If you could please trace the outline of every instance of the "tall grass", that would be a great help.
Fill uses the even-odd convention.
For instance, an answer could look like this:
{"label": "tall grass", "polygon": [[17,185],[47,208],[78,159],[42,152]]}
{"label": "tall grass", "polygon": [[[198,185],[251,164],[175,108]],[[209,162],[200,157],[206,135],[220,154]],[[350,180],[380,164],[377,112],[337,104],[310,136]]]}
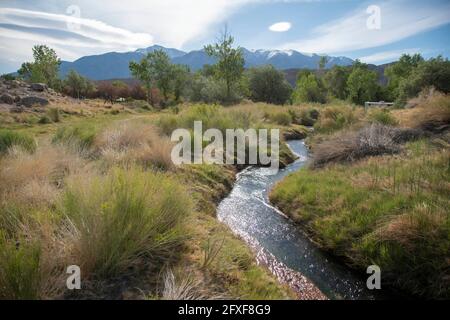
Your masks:
{"label": "tall grass", "polygon": [[78,239],[76,251],[77,262],[85,273],[92,273],[96,276],[103,277],[115,275],[126,271],[131,267],[148,263],[156,265],[160,264],[169,256],[176,254],[175,248],[179,245],[184,235],[181,228],[181,223],[189,214],[191,206],[190,201],[184,188],[175,180],[161,174],[134,169],[128,171],[116,169],[110,175],[103,177],[75,177],[70,181],[60,208],[62,214],[70,220],[77,231]]}
{"label": "tall grass", "polygon": [[18,146],[30,152],[34,152],[36,149],[36,141],[30,136],[26,134],[6,129],[0,129],[0,155],[6,153],[8,149],[14,146]]}
{"label": "tall grass", "polygon": [[137,164],[145,168],[151,168],[163,171],[173,169],[174,165],[171,159],[171,152],[173,145],[168,137],[161,136],[153,126],[146,124],[127,124],[118,125],[114,126],[98,134],[94,141],[93,146],[94,151],[108,167],[116,165],[126,168]]}
{"label": "tall grass", "polygon": [[84,151],[89,148],[93,144],[95,137],[98,132],[98,128],[94,124],[88,123],[79,124],[70,126],[59,127],[57,131],[53,137],[52,142],[57,143],[64,144],[72,147],[76,150],[80,151]]}
{"label": "tall grass", "polygon": [[364,112],[362,108],[354,106],[344,105],[332,105],[324,107],[320,110],[320,114],[317,121],[314,126],[315,130],[320,133],[331,133],[345,128],[349,128],[354,125],[358,124],[364,117]]}
{"label": "tall grass", "polygon": [[436,149],[428,143],[422,141],[408,144],[406,152],[399,157],[384,156],[361,161],[354,165],[334,165],[321,170],[302,170],[290,176],[276,187],[271,194],[271,200],[287,214],[303,225],[314,239],[323,247],[345,258],[362,271],[370,264],[378,264],[381,268],[385,283],[413,294],[431,298],[449,298],[450,294],[448,261],[450,249],[450,216],[448,211],[450,195],[448,186],[450,182],[449,159],[448,151]]}

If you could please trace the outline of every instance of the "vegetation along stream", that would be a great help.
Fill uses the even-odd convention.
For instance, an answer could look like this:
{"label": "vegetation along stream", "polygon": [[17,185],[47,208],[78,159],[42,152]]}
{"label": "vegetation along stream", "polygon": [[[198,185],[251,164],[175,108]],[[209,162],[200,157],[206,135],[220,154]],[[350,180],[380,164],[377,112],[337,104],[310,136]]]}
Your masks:
{"label": "vegetation along stream", "polygon": [[287,143],[293,152],[298,156],[297,160],[274,175],[269,175],[269,170],[265,168],[250,167],[239,173],[235,186],[229,196],[222,201],[218,208],[218,219],[225,223],[238,235],[244,239],[255,250],[258,262],[267,266],[277,277],[279,281],[287,284],[296,291],[300,298],[313,299],[321,298],[336,299],[373,299],[379,296],[367,289],[365,280],[360,278],[342,264],[335,261],[319,249],[307,237],[304,232],[281,212],[269,204],[268,195],[273,185],[289,174],[304,166],[308,158],[308,150],[303,140],[294,140]]}

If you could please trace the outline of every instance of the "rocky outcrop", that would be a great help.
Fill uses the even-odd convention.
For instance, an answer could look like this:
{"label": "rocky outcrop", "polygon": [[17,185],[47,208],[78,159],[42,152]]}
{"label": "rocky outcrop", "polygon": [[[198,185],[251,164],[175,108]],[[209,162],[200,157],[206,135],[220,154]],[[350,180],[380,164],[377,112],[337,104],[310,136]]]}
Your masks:
{"label": "rocky outcrop", "polygon": [[37,105],[41,106],[45,106],[49,104],[49,102],[47,99],[36,96],[29,96],[22,98],[19,103],[19,104],[24,106],[27,107],[31,107]]}
{"label": "rocky outcrop", "polygon": [[42,92],[47,90],[48,89],[46,84],[42,83],[33,83],[30,85],[30,89],[37,92]]}
{"label": "rocky outcrop", "polygon": [[15,103],[15,98],[9,94],[5,93],[0,96],[0,100],[1,102],[6,104],[11,105]]}

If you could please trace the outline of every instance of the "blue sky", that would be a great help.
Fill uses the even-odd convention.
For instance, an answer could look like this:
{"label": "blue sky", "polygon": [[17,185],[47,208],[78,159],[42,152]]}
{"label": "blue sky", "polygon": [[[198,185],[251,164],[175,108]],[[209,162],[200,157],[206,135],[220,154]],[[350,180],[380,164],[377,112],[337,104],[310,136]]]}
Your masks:
{"label": "blue sky", "polygon": [[0,73],[15,71],[23,61],[31,60],[31,49],[34,44],[46,44],[54,48],[62,59],[72,61],[82,56],[113,51],[125,52],[155,44],[187,50],[199,49],[213,40],[226,23],[234,36],[238,45],[251,49],[292,49],[303,52],[345,56],[371,63],[380,64],[396,60],[403,53],[420,53],[427,57],[442,55],[450,57],[450,1],[436,0],[420,1],[416,0],[370,1],[342,0],[129,0],[125,1],[59,0],[33,1],[1,0],[0,5]]}

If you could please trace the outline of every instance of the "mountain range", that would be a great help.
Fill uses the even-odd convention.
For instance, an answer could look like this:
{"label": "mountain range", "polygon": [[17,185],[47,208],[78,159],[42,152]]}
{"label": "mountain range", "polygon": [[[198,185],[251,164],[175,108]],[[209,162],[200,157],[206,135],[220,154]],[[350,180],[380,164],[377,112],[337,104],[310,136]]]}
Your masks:
{"label": "mountain range", "polygon": [[[162,50],[167,53],[173,63],[188,65],[192,71],[200,70],[205,64],[215,64],[215,59],[207,55],[204,50],[197,50],[186,52],[172,48],[167,48],[158,45],[123,53],[113,52],[97,55],[85,56],[72,62],[62,61],[60,68],[60,76],[65,77],[72,68],[80,74],[93,80],[101,80],[127,78],[131,77],[129,66],[130,61],[139,61],[148,53],[157,50]],[[316,69],[321,56],[316,54],[306,54],[293,50],[249,50],[242,48],[246,68],[255,66],[271,64],[276,68],[281,70],[306,68],[311,69]],[[330,56],[326,68],[336,65],[347,66],[353,63],[352,59],[345,57],[334,57]]]}

